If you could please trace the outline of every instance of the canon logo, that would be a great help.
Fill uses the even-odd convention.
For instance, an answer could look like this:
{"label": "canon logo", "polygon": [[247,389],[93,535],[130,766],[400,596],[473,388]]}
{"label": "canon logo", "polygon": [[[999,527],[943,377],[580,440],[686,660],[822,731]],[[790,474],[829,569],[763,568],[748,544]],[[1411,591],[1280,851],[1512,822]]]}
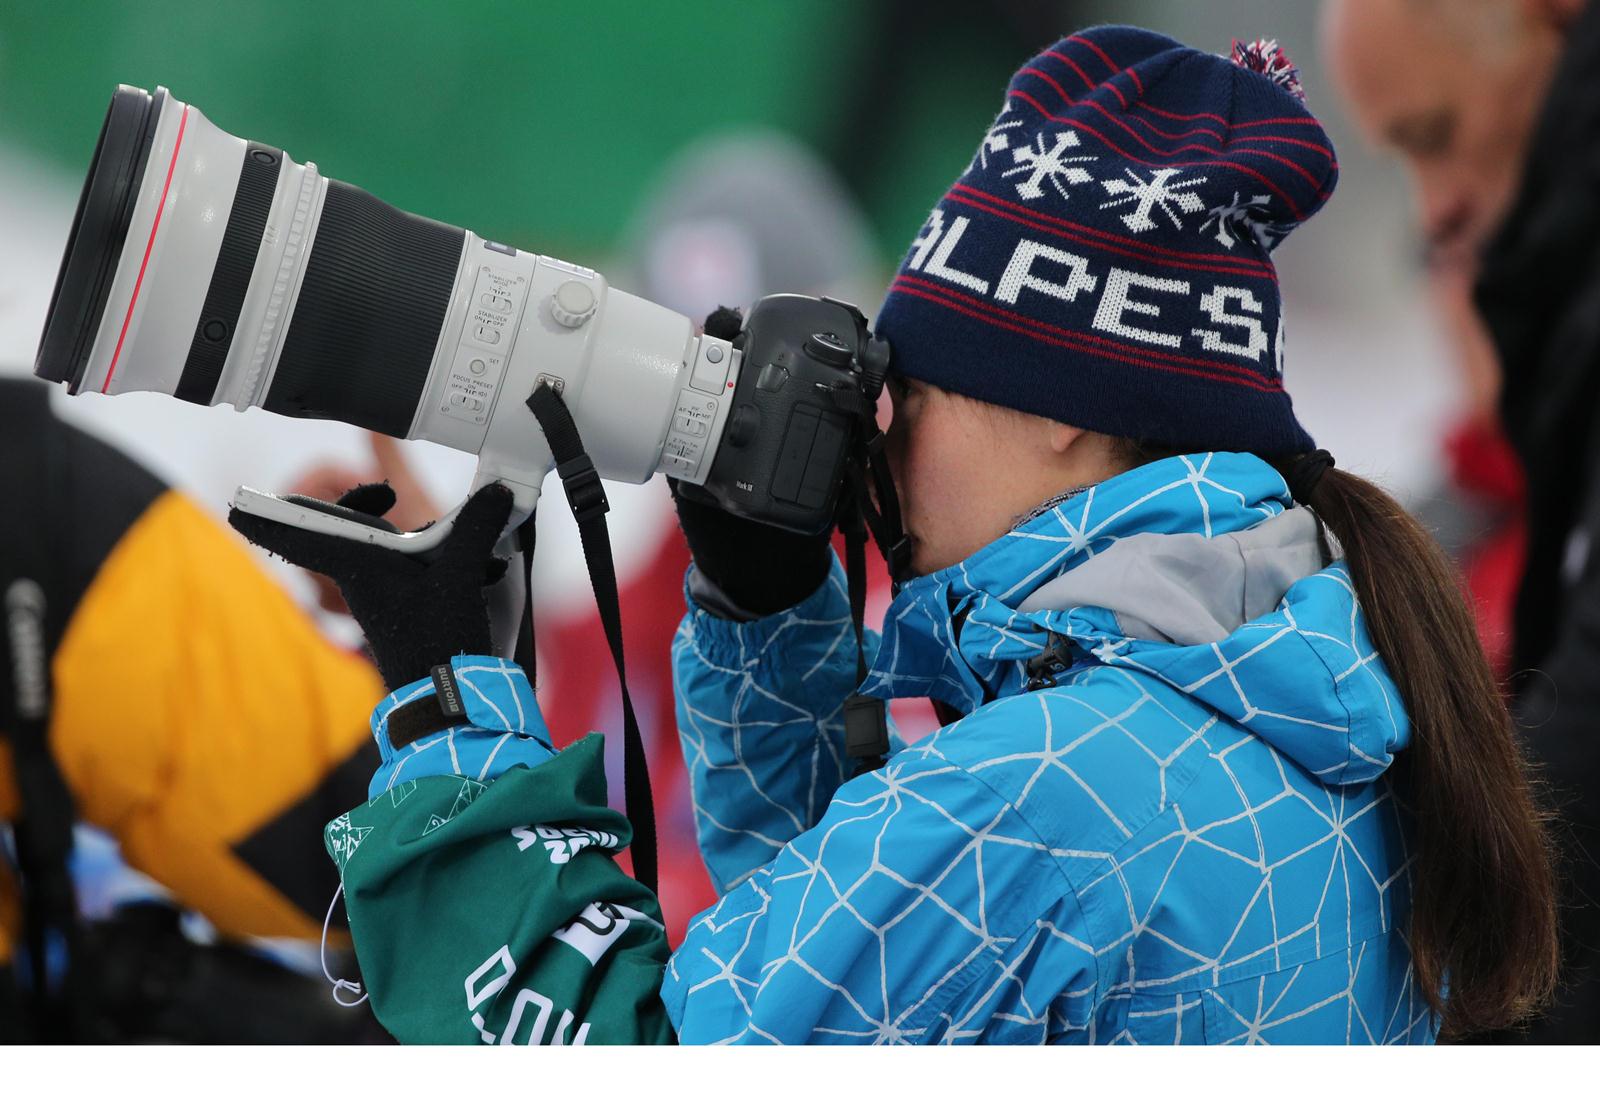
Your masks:
{"label": "canon logo", "polygon": [[48,669],[44,635],[46,597],[41,587],[29,578],[15,580],[8,588],[5,595],[7,630],[12,655],[16,711],[24,718],[42,719],[47,711],[48,688]]}

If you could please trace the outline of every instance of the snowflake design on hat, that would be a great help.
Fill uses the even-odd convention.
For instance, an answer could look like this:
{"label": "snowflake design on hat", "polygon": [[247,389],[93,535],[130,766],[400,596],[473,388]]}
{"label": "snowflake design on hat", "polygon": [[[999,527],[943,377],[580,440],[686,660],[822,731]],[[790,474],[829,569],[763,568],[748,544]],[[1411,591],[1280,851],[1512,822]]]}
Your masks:
{"label": "snowflake design on hat", "polygon": [[1295,227],[1295,223],[1268,221],[1263,219],[1247,217],[1246,224],[1257,241],[1263,248],[1270,251],[1288,235]]}
{"label": "snowflake design on hat", "polygon": [[1042,134],[1036,138],[1033,145],[1011,150],[1015,166],[1003,172],[1002,177],[1008,179],[1026,174],[1026,178],[1014,185],[1018,196],[1028,200],[1036,200],[1044,195],[1042,183],[1047,182],[1064,199],[1069,197],[1064,183],[1079,184],[1092,181],[1089,173],[1075,164],[1094,161],[1097,157],[1090,155],[1065,155],[1069,150],[1080,146],[1080,140],[1074,130],[1055,133],[1052,145],[1046,150],[1046,137]]}
{"label": "snowflake design on hat", "polygon": [[1134,210],[1121,216],[1125,225],[1134,232],[1146,232],[1158,226],[1151,213],[1158,206],[1176,229],[1183,230],[1183,224],[1178,212],[1195,213],[1206,208],[1199,196],[1186,188],[1206,183],[1207,176],[1197,176],[1175,182],[1169,181],[1182,172],[1179,168],[1159,168],[1146,180],[1133,168],[1125,168],[1123,178],[1100,181],[1112,199],[1101,204],[1100,209],[1131,205]]}
{"label": "snowflake design on hat", "polygon": [[1007,118],[1007,114],[1013,110],[1009,97],[1004,103],[995,121],[986,133],[967,169],[969,173],[975,166],[987,170],[989,156],[1010,149],[1010,138],[1007,133],[1022,125],[1022,117]]}
{"label": "snowflake design on hat", "polygon": [[1214,238],[1226,248],[1233,248],[1241,237],[1249,237],[1266,250],[1270,250],[1293,228],[1289,224],[1270,221],[1260,211],[1271,199],[1266,195],[1256,195],[1243,202],[1235,191],[1230,202],[1211,208],[1206,219],[1197,230],[1202,233],[1215,226]]}

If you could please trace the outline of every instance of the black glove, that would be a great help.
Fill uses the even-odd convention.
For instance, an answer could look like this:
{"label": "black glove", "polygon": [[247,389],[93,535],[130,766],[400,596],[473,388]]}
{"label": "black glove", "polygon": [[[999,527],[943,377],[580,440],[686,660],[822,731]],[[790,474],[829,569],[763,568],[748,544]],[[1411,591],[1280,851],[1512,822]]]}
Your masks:
{"label": "black glove", "polygon": [[[750,521],[688,495],[699,488],[669,478],[669,485],[676,505],[679,522],[699,571],[740,609],[760,617],[796,606],[820,587],[830,567],[831,528],[815,536],[806,536]],[[743,327],[740,311],[721,306],[705,320],[704,334],[731,342]]]}
{"label": "black glove", "polygon": [[[429,675],[431,668],[458,654],[488,654],[492,647],[485,591],[505,573],[506,561],[491,554],[508,521],[514,498],[507,487],[491,483],[472,496],[462,509],[444,542],[426,554],[409,555],[375,544],[328,536],[305,528],[286,525],[233,509],[228,522],[250,541],[299,566],[330,577],[340,589],[351,612],[365,634],[384,681],[391,690]],[[336,504],[353,519],[391,531],[399,531],[381,516],[395,504],[395,494],[386,483],[373,483],[349,491]],[[313,507],[325,504],[301,498]]]}
{"label": "black glove", "polygon": [[830,568],[832,528],[811,537],[751,521],[689,497],[683,492],[697,488],[673,480],[668,480],[676,505],[679,522],[699,571],[737,607],[753,615],[764,616],[793,607],[814,593],[822,584]]}

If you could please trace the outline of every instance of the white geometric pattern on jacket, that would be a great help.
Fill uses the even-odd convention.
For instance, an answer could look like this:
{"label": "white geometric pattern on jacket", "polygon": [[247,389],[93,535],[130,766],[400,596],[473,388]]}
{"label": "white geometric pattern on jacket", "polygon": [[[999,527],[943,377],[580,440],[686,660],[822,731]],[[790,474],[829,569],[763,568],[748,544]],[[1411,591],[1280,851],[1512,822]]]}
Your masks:
{"label": "white geometric pattern on jacket", "polygon": [[[1252,455],[1169,459],[1114,478],[1021,527],[958,567],[910,582],[892,602],[870,689],[880,695],[931,695],[972,714],[918,743],[897,746],[884,769],[846,782],[839,704],[854,686],[854,649],[841,573],[791,612],[739,625],[691,607],[674,644],[679,726],[693,785],[701,846],[723,899],[696,920],[670,964],[662,995],[684,1042],[1125,1042],[1431,1042],[1434,1026],[1412,979],[1403,933],[1408,905],[1407,836],[1384,769],[1410,733],[1396,693],[1373,649],[1342,564],[1293,584],[1281,608],[1210,645],[1179,647],[1128,638],[1105,609],[1019,614],[1013,607],[1041,584],[1125,537],[1145,532],[1231,534],[1283,512],[1288,499],[1280,476]],[[1068,638],[1079,658],[1053,689],[1024,692],[1022,664],[1053,632]]]}

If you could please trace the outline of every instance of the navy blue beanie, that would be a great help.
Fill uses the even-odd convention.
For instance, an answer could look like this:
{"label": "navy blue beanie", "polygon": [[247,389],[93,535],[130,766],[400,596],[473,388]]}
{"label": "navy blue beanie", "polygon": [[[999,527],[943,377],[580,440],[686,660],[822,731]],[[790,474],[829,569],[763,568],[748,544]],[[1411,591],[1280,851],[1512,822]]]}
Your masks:
{"label": "navy blue beanie", "polygon": [[1270,249],[1327,201],[1338,176],[1332,143],[1300,97],[1297,74],[1272,41],[1235,46],[1232,60],[1191,49],[1163,35],[1128,27],[1097,27],[1063,39],[1016,72],[1003,107],[966,170],[933,211],[902,263],[877,319],[900,375],[985,401],[1104,433],[1183,448],[1252,451],[1271,458],[1311,450],[1316,444],[1298,423],[1283,384],[1284,321]]}

